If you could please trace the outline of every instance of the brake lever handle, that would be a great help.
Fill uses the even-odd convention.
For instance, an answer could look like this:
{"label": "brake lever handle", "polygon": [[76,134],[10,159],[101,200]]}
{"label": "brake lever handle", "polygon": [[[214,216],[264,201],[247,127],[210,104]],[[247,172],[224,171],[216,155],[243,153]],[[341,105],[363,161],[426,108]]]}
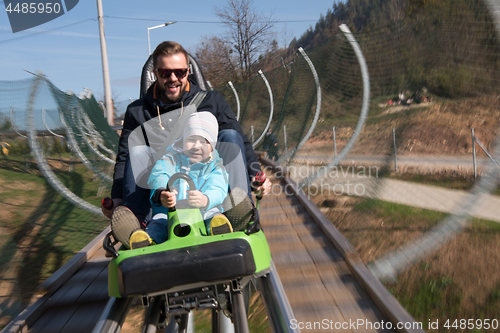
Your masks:
{"label": "brake lever handle", "polygon": [[[258,172],[256,176],[255,175],[255,179],[251,184],[252,190],[254,190],[260,186],[263,185],[266,180],[266,175],[262,172]],[[260,201],[261,200],[263,196],[262,195],[258,195],[257,197],[256,195],[256,199]]]}

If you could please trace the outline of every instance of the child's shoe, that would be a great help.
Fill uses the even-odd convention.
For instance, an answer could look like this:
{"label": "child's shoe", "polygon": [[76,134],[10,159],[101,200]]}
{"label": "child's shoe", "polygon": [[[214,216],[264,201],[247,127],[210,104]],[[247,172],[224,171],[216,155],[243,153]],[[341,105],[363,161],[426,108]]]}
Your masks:
{"label": "child's shoe", "polygon": [[214,216],[211,220],[210,225],[210,229],[211,235],[215,235],[227,233],[232,233],[233,231],[232,226],[230,222],[226,216],[222,214],[219,214]]}
{"label": "child's shoe", "polygon": [[153,244],[153,241],[145,231],[141,229],[134,231],[130,237],[129,244],[130,242],[130,247],[131,249],[135,249],[149,246]]}
{"label": "child's shoe", "polygon": [[114,238],[123,244],[125,247],[130,248],[129,240],[133,232],[141,228],[140,222],[139,221],[131,210],[124,206],[119,206],[114,209],[113,214],[111,220],[111,229],[113,233]]}

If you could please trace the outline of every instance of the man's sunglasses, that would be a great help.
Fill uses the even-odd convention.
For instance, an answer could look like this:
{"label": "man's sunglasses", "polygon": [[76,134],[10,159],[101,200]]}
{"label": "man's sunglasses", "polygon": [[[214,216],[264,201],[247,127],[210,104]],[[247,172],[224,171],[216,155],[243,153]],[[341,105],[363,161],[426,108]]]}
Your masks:
{"label": "man's sunglasses", "polygon": [[180,79],[184,78],[186,75],[188,71],[188,69],[187,68],[175,69],[168,69],[156,68],[157,73],[160,78],[169,78],[173,72],[177,78]]}

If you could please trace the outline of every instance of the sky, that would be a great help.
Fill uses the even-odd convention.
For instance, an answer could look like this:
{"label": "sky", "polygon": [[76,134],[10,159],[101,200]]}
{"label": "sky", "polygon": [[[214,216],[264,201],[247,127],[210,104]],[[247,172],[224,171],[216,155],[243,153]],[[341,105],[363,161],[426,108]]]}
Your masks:
{"label": "sky", "polygon": [[[97,15],[97,2],[90,0],[80,0],[76,6],[65,14],[51,21],[24,31],[13,33],[9,21],[3,0],[0,0],[0,72],[0,81],[14,81],[33,77],[27,71],[34,73],[40,71],[56,86],[63,91],[78,94],[87,88],[91,89],[98,99],[102,99],[104,95],[101,53]],[[214,12],[214,6],[225,6],[226,0],[207,1],[112,0],[102,0],[112,96],[115,101],[120,101],[138,98],[141,69],[148,57],[147,28],[156,26],[166,22],[177,21],[177,23],[150,31],[151,51],[163,40],[172,40],[180,43],[192,54],[205,35],[222,35],[226,31]],[[332,6],[335,0],[254,0],[253,5],[257,12],[267,15],[272,13],[276,23],[277,40],[282,44],[285,33],[291,39],[300,37],[309,27],[314,26],[321,14],[325,14]]]}

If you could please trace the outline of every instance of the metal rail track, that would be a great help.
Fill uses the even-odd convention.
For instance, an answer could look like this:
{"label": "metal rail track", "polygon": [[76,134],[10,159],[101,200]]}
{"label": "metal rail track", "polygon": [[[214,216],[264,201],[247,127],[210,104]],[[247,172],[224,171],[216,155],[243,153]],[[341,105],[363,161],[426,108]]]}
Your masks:
{"label": "metal rail track", "polygon": [[[424,332],[415,321],[378,280],[374,277],[361,260],[357,252],[321,211],[307,197],[297,184],[289,178],[286,169],[265,158],[260,157],[261,164],[266,165],[266,172],[274,179],[274,183],[280,182],[282,191],[263,200],[261,207],[261,222],[270,247],[274,262],[296,319],[292,326],[305,329],[309,332],[347,331],[352,332]],[[394,329],[375,328],[389,321]],[[351,325],[363,321],[364,325]],[[403,326],[396,330],[398,323]]]}
{"label": "metal rail track", "polygon": [[[270,246],[275,267],[275,277],[282,277],[259,285],[269,316],[271,326],[275,332],[293,331],[298,332],[301,328],[311,332],[328,332],[338,330],[353,332],[424,332],[414,325],[415,320],[410,316],[378,280],[373,277],[351,245],[287,175],[286,170],[261,156],[261,163],[266,166],[266,172],[275,184],[281,184],[282,193],[266,197],[261,204],[261,222]],[[0,333],[41,332],[92,332],[104,312],[109,310],[107,291],[107,260],[101,247],[103,238],[109,230],[105,230],[65,265],[39,287],[37,292],[44,295],[27,308]],[[124,303],[113,310],[119,321],[123,321],[129,306]],[[276,308],[288,306],[280,303],[287,299],[293,311],[293,316],[282,316]],[[376,329],[383,322],[391,322],[394,328],[399,323],[407,323],[406,327],[398,329]],[[352,324],[361,321],[376,326],[371,329],[365,325],[353,331]],[[116,325],[109,325],[109,332],[120,332]]]}

